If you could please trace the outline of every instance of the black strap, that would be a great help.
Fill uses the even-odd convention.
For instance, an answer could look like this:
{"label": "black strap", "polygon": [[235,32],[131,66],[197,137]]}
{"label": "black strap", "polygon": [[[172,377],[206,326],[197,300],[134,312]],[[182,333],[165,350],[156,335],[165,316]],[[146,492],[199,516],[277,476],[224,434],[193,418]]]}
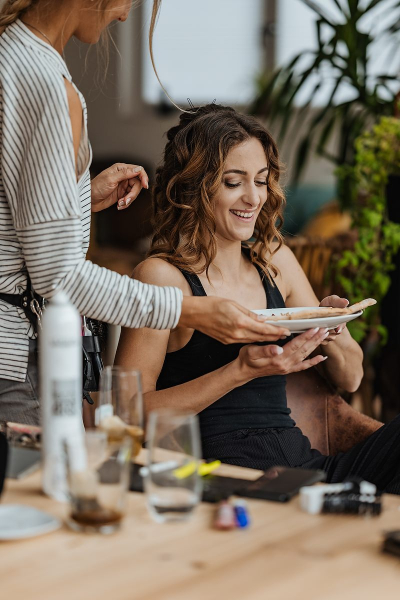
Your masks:
{"label": "black strap", "polygon": [[94,352],[99,353],[101,352],[100,341],[98,336],[93,335],[91,336],[86,336],[82,337],[82,344],[87,352],[96,353]]}
{"label": "black strap", "polygon": [[31,304],[31,300],[36,300],[42,308],[45,302],[44,298],[35,292],[32,287],[29,275],[27,273],[27,286],[25,291],[21,294],[10,294],[0,293],[0,299],[12,305],[22,309],[37,333],[37,315],[32,311]]}
{"label": "black strap", "polygon": [[[82,337],[83,363],[83,395],[89,404],[94,403],[90,395],[90,391],[97,391],[99,387],[100,374],[103,368],[101,353],[100,338],[96,335]],[[35,300],[38,302],[40,307],[43,307],[45,301],[43,297],[35,293],[32,287],[29,275],[27,273],[27,289],[21,294],[8,294],[0,293],[0,299],[11,305],[21,308],[30,322],[33,326],[36,334],[38,330],[38,320],[37,315],[32,309],[31,302]]]}

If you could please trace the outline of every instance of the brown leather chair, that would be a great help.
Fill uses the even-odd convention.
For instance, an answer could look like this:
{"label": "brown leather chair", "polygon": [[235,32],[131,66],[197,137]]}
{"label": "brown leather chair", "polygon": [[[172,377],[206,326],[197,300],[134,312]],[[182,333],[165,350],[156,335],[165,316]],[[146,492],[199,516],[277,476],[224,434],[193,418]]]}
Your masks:
{"label": "brown leather chair", "polygon": [[318,372],[314,367],[305,371],[290,374],[287,378],[287,394],[288,404],[292,412],[292,416],[297,425],[310,440],[312,447],[324,454],[334,455],[342,451],[346,451],[359,442],[365,439],[380,427],[382,423],[354,410]]}

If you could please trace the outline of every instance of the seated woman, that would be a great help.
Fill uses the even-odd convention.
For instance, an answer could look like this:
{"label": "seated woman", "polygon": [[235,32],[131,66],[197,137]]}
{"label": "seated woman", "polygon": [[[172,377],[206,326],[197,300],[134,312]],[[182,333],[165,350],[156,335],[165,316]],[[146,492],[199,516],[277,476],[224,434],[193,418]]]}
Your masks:
{"label": "seated woman", "polygon": [[[155,232],[149,257],[135,269],[134,277],[145,283],[181,287],[183,294],[199,296],[212,295],[233,299],[249,309],[304,306],[347,306],[347,299],[331,296],[319,303],[292,252],[284,245],[280,231],[284,198],[279,182],[280,169],[277,148],[270,135],[254,118],[239,114],[233,109],[212,104],[181,116],[179,125],[169,130],[163,165],[158,169],[153,200]],[[334,456],[324,456],[313,448],[291,418],[286,399],[285,374],[318,365],[339,388],[352,391],[358,388],[362,375],[362,351],[344,326],[333,332],[315,329],[277,343],[224,345],[200,332],[179,327],[170,331],[123,329],[116,364],[140,369],[142,373],[146,413],[159,406],[190,410],[199,414],[204,457],[246,467],[266,469],[274,464],[324,469],[330,482],[340,481],[349,474],[358,475],[393,493],[400,493],[400,419],[396,419],[347,452]],[[256,241],[251,246],[246,243],[253,235]]]}

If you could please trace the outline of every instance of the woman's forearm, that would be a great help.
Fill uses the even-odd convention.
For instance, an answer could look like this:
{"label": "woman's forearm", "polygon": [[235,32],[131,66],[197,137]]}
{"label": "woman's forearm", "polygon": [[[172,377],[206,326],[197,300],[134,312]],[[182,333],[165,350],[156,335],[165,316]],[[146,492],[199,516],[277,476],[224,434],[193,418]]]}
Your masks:
{"label": "woman's forearm", "polygon": [[363,358],[363,354],[361,348],[352,338],[346,329],[336,340],[321,346],[321,352],[329,358],[323,363],[322,367],[329,379],[338,387],[349,392],[353,392],[357,390],[361,382],[363,374],[363,368],[362,364]]}
{"label": "woman's forearm", "polygon": [[246,382],[242,377],[235,361],[205,375],[186,383],[162,390],[148,392],[144,394],[144,402],[146,414],[155,409],[168,407],[191,411],[197,413],[203,410],[229,392]]}
{"label": "woman's forearm", "polygon": [[[277,375],[282,375],[303,370],[319,364],[323,359],[321,354],[310,359],[310,354],[317,349],[326,336],[326,332],[322,330],[308,330],[287,343],[283,349],[278,346],[270,344],[264,345],[244,345],[241,349],[237,358],[230,363],[210,373],[189,382],[159,391],[150,391],[144,394],[145,409],[147,413],[153,409],[166,407],[183,409],[198,413],[206,408],[229,392],[256,378]],[[125,356],[130,356],[128,350]]]}
{"label": "woman's forearm", "polygon": [[127,327],[148,327],[158,329],[169,329],[175,327],[180,316],[182,300],[182,291],[174,287],[162,287],[145,284],[94,264],[84,258],[82,248],[82,225],[80,219],[73,218],[47,223],[34,224],[23,230],[18,230],[18,235],[31,279],[33,287],[37,293],[49,300],[60,289],[66,292],[70,299],[81,314],[110,323]]}

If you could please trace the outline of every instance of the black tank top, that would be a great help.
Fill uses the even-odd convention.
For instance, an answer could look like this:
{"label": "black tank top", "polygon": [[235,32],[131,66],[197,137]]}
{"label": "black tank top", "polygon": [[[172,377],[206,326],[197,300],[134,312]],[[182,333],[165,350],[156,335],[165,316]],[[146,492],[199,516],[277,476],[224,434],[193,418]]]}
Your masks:
{"label": "black tank top", "polygon": [[[290,410],[287,406],[286,391],[286,378],[282,374],[257,378],[231,391],[199,413],[200,424],[202,439],[240,429],[263,428],[287,428],[296,425],[290,416]],[[157,389],[161,390],[185,383],[222,367],[235,359],[244,344],[235,344],[225,345],[196,330],[189,341],[182,349],[167,354],[157,382]],[[283,298],[277,286],[270,283],[261,269],[257,267],[265,289],[268,308],[285,307]],[[197,275],[182,271],[191,288],[193,296],[206,296],[206,293]],[[273,343],[283,345],[282,340]]]}

